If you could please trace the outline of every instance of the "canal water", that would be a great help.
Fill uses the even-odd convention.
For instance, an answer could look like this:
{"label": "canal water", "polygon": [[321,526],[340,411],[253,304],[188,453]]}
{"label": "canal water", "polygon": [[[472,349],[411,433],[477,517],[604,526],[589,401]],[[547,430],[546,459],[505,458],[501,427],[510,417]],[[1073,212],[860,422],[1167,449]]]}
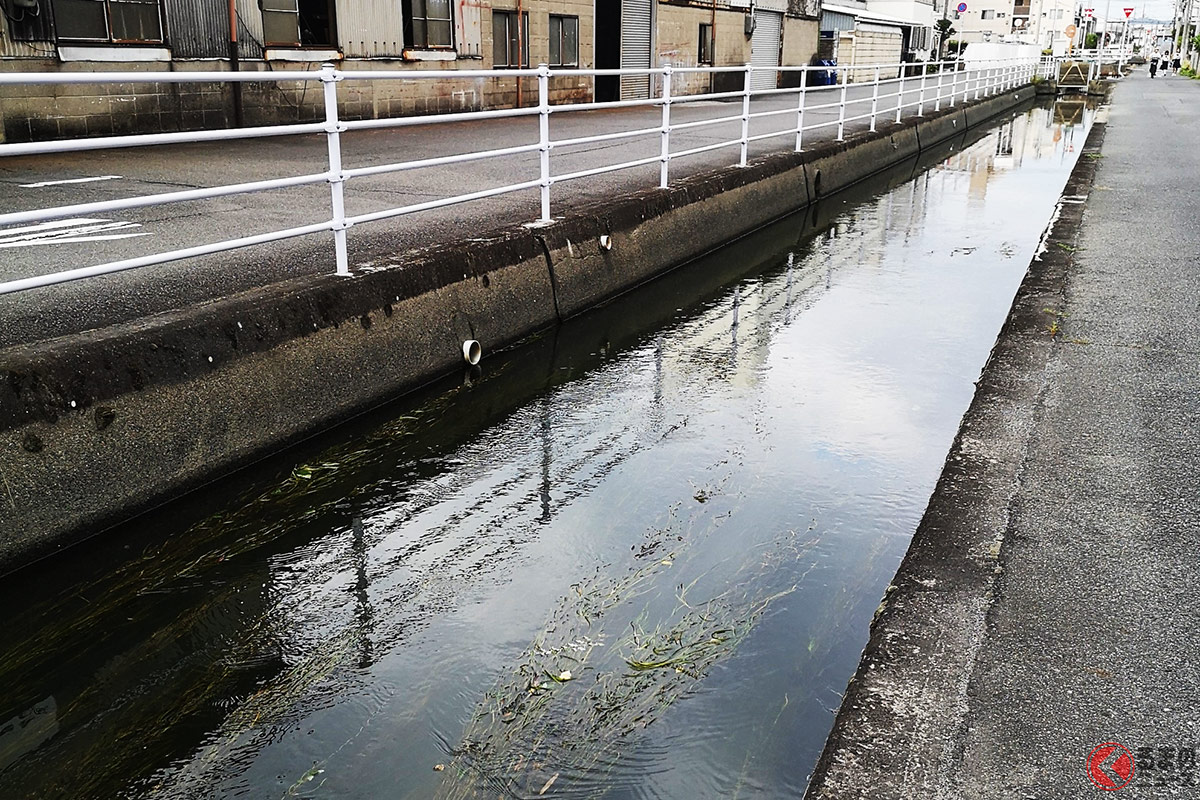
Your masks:
{"label": "canal water", "polygon": [[7,798],[717,798],[794,798],[802,794],[867,636],[871,618],[920,518],[982,367],[1085,137],[1091,109],[1066,104],[1036,108],[785,221],[422,393],[4,582],[0,671],[0,796]]}

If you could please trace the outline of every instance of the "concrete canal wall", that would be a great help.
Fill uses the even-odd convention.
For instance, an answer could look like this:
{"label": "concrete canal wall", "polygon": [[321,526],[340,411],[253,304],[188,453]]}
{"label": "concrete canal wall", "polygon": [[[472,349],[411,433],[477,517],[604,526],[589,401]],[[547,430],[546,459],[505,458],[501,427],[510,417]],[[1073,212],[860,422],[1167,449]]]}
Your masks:
{"label": "concrete canal wall", "polygon": [[0,351],[0,572],[18,568],[441,376],[463,368],[462,343],[477,339],[486,351],[512,344],[873,174],[912,161],[933,146],[1033,99],[1032,86],[984,100],[792,153],[774,154],[749,164],[682,180],[670,189],[639,192],[583,208],[552,224],[505,229],[469,242],[440,245],[394,257],[389,265],[345,278],[329,275],[297,279],[134,323]]}

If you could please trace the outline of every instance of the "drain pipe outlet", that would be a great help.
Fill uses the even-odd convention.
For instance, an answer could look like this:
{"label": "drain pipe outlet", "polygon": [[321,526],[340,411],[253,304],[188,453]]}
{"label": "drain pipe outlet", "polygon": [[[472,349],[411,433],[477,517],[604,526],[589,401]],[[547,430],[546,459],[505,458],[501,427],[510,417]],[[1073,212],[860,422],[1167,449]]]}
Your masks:
{"label": "drain pipe outlet", "polygon": [[474,366],[478,364],[481,358],[482,352],[482,348],[480,344],[477,340],[465,340],[462,345],[462,355],[467,364]]}

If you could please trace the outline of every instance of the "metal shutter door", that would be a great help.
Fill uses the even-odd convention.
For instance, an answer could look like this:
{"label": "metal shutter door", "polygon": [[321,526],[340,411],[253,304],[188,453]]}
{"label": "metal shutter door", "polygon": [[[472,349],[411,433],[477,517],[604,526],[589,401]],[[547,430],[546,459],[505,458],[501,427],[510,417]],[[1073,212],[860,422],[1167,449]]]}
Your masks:
{"label": "metal shutter door", "polygon": [[[621,0],[621,59],[620,64],[622,69],[645,69],[651,67],[651,26],[652,0]],[[622,76],[620,80],[620,96],[622,100],[649,98],[649,75],[644,76]]]}
{"label": "metal shutter door", "polygon": [[[780,65],[781,32],[783,15],[777,12],[754,10],[755,27],[752,36],[751,65],[756,68],[761,67],[773,68]],[[752,76],[751,89],[770,89],[777,88],[777,73],[769,69],[760,70],[756,69]]]}

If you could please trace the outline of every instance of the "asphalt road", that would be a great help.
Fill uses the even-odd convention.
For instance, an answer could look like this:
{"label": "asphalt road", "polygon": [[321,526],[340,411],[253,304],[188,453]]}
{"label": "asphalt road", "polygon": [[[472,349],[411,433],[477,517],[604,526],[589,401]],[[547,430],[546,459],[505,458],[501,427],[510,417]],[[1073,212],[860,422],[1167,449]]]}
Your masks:
{"label": "asphalt road", "polygon": [[[146,316],[301,275],[334,271],[332,235],[316,235],[0,296],[0,347],[38,341]],[[320,135],[84,152],[75,154],[0,158],[1,213],[321,172],[328,168],[325,137]],[[329,220],[328,186],[317,185],[96,215],[51,230],[23,224],[0,229],[0,282]],[[470,239],[500,227],[535,221],[540,213],[537,189],[353,227],[349,232],[350,263],[357,268],[438,241]],[[342,162],[347,169],[537,142],[537,118],[530,117],[344,133]],[[347,213],[366,213],[534,179],[538,176],[538,155],[533,154],[354,179],[346,185]],[[552,215],[561,217],[580,204],[658,185],[657,163],[552,186]],[[658,155],[661,141],[657,132],[639,138],[559,148],[551,152],[553,176]],[[661,125],[659,107],[552,114],[551,141]],[[751,111],[779,110],[784,113],[751,122],[750,136],[794,128],[797,97],[790,93],[754,99]],[[838,108],[812,109],[837,102],[838,88],[808,92],[805,125],[831,123],[805,135],[806,143],[835,137]],[[740,137],[740,121],[673,132],[672,153]],[[741,115],[741,100],[699,102],[672,107],[672,125]],[[673,178],[737,163],[739,148],[734,146],[671,161]],[[785,134],[750,144],[750,157],[794,147],[794,136]],[[851,85],[849,116],[870,113],[871,87]],[[903,101],[915,114],[920,81],[908,79]],[[877,102],[881,119],[895,118],[897,98],[884,96]],[[866,129],[867,120],[849,122],[847,131]]]}

